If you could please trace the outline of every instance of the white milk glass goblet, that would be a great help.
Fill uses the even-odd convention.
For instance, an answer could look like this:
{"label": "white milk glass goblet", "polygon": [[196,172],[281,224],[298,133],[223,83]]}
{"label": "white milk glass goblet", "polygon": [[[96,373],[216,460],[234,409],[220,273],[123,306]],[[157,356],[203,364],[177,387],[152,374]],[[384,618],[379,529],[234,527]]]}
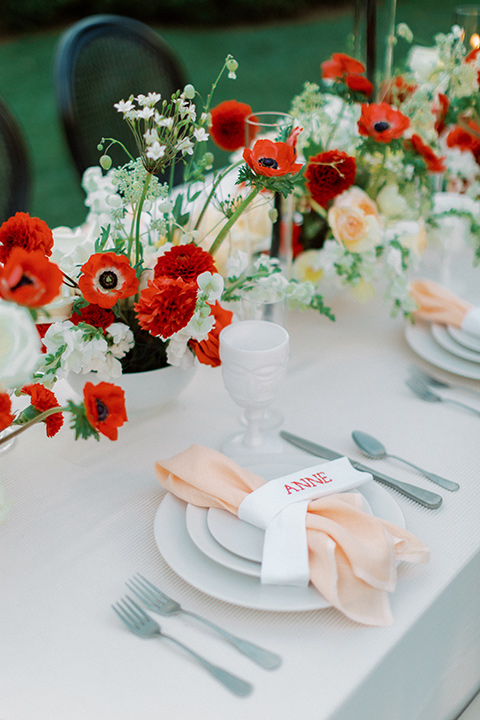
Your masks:
{"label": "white milk glass goblet", "polygon": [[284,327],[271,322],[260,320],[248,320],[234,323],[224,328],[220,334],[220,354],[223,382],[233,401],[245,411],[246,429],[223,442],[222,451],[227,455],[232,456],[261,453],[280,452],[284,449],[280,438],[266,430],[262,424],[264,413],[277,396],[285,380],[289,354],[289,336]]}

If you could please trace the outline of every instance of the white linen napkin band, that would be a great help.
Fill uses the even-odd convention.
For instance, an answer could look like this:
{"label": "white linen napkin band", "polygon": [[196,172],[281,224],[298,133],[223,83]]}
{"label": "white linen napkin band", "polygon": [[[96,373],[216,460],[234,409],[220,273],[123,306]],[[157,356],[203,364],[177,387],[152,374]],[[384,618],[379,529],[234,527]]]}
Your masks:
{"label": "white linen napkin band", "polygon": [[462,330],[478,336],[480,333],[480,307],[476,307],[466,312],[461,325]]}
{"label": "white linen napkin band", "polygon": [[325,462],[268,482],[245,497],[238,509],[238,518],[265,530],[261,572],[261,583],[287,585],[306,587],[309,582],[309,568],[306,524],[306,513],[309,502],[322,496],[346,491],[372,480],[371,474],[354,469],[346,457],[329,462]]}

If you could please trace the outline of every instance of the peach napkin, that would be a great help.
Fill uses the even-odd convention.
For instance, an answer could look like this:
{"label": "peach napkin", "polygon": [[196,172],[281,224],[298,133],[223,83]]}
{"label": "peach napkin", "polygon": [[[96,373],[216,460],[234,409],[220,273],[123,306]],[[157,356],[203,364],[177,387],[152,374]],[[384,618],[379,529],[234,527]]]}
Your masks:
{"label": "peach napkin", "polygon": [[459,297],[444,287],[430,280],[415,280],[410,285],[410,295],[417,304],[417,309],[414,314],[416,319],[453,326],[475,334],[480,334],[480,309]]}
{"label": "peach napkin", "polygon": [[[397,575],[396,566],[399,561],[426,563],[429,557],[429,550],[420,540],[404,529],[363,512],[361,495],[355,493],[341,493],[314,500],[309,504],[306,521],[311,582],[332,605],[353,620],[363,624],[379,626],[390,625],[393,621],[387,594],[395,590]],[[238,507],[246,495],[264,484],[265,480],[216,451],[199,445],[192,445],[186,450],[170,458],[155,463],[155,471],[160,484],[167,490],[186,502],[202,507],[222,508],[236,515]]]}

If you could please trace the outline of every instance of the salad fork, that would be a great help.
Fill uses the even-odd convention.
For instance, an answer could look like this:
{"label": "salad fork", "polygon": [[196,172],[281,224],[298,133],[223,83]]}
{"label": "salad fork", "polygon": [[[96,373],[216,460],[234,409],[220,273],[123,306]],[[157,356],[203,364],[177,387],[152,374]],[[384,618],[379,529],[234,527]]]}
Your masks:
{"label": "salad fork", "polygon": [[266,669],[275,669],[279,667],[282,661],[280,656],[232,634],[203,617],[183,608],[180,604],[161,591],[154,585],[139,573],[126,583],[127,587],[151,610],[165,616],[183,613],[191,616],[202,622],[217,632],[244,654],[259,665]]}
{"label": "salad fork", "polygon": [[456,400],[450,398],[446,398],[441,396],[428,387],[426,383],[422,382],[419,378],[411,378],[407,379],[406,383],[411,390],[419,397],[424,400],[430,402],[447,402],[464,408],[480,416],[480,411],[471,406]]}
{"label": "salad fork", "polygon": [[130,597],[127,596],[111,606],[114,611],[130,631],[143,638],[158,636],[165,638],[178,645],[196,660],[209,672],[228,689],[236,695],[241,696],[249,695],[253,689],[252,685],[207,660],[179,640],[163,632],[158,623],[154,620]]}
{"label": "salad fork", "polygon": [[414,377],[418,378],[427,384],[433,387],[462,391],[480,397],[480,391],[472,388],[442,381],[423,370],[415,366],[411,366],[410,369]]}

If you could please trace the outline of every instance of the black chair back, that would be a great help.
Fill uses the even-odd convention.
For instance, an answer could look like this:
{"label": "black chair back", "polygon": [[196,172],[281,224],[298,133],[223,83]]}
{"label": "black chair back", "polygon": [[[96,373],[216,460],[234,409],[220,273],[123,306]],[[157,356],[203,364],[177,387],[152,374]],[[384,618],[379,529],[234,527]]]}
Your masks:
{"label": "black chair back", "polygon": [[19,211],[26,212],[29,208],[31,192],[31,171],[28,150],[18,123],[16,119],[4,101],[0,97],[0,224]]}
{"label": "black chair back", "polygon": [[[102,138],[110,137],[123,142],[133,156],[138,156],[133,135],[122,115],[113,107],[114,103],[133,95],[160,92],[163,98],[169,98],[173,92],[184,87],[186,83],[183,69],[171,49],[155,30],[139,21],[118,15],[93,15],[74,24],[61,37],[57,46],[54,71],[57,100],[60,114],[68,145],[79,174],[82,175],[86,168],[98,164],[101,152],[96,148]],[[124,165],[128,160],[127,154],[116,144],[109,152],[114,165]],[[176,182],[180,181],[181,173],[176,172]]]}

